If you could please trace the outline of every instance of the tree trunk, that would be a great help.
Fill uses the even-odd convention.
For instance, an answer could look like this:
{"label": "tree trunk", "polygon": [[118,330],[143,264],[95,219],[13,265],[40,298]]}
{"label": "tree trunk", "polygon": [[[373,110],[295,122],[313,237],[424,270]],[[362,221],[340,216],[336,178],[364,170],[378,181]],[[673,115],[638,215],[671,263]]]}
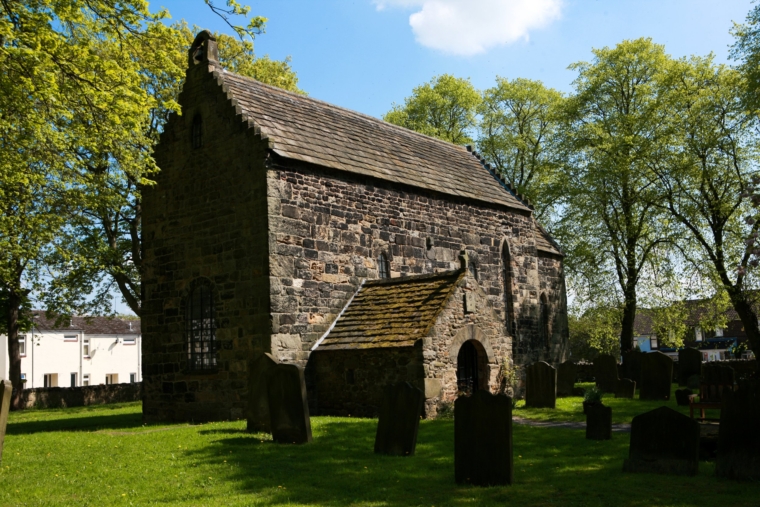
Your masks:
{"label": "tree trunk", "polygon": [[21,361],[18,338],[19,326],[19,312],[23,298],[14,290],[10,290],[8,297],[8,306],[6,318],[9,360],[9,378],[13,387],[13,393],[11,399],[11,410],[17,410],[21,408],[23,385],[21,379]]}
{"label": "tree trunk", "polygon": [[637,302],[635,290],[625,290],[625,297],[621,327],[621,336],[620,340],[621,346],[621,353],[634,349],[633,348],[634,324],[636,312]]}
{"label": "tree trunk", "polygon": [[742,323],[749,342],[750,348],[755,354],[757,358],[755,376],[760,377],[760,331],[758,327],[758,318],[756,312],[753,310],[752,305],[744,296],[743,292],[732,287],[733,290],[729,289],[728,293],[735,311],[736,311]]}

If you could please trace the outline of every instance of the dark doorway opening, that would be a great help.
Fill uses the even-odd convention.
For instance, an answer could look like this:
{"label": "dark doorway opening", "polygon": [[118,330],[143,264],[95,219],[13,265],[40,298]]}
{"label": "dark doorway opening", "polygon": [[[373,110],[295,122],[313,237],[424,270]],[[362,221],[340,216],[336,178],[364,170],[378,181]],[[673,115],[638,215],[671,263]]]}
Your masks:
{"label": "dark doorway opening", "polygon": [[463,394],[468,395],[477,390],[482,388],[482,382],[485,377],[481,373],[482,354],[472,339],[462,344],[457,357],[457,380],[458,390]]}

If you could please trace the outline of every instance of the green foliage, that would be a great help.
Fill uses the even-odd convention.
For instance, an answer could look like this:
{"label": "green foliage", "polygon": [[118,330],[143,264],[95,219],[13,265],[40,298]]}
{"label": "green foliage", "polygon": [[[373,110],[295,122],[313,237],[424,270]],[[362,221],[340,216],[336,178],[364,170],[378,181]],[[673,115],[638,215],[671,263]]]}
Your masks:
{"label": "green foliage", "polygon": [[652,319],[652,329],[658,338],[659,345],[678,349],[683,346],[688,331],[687,320],[689,316],[689,310],[683,301],[677,301],[667,306],[655,308],[648,310]]}
{"label": "green foliage", "polygon": [[583,401],[589,403],[601,403],[604,395],[604,392],[596,386],[593,385],[588,387],[584,390],[584,394]]}
{"label": "green foliage", "polygon": [[581,316],[568,315],[569,337],[571,356],[574,360],[581,360],[590,361],[600,354],[608,354],[614,357],[620,356],[620,330],[621,312],[619,308],[598,306],[587,309]]}
{"label": "green foliage", "polygon": [[394,104],[391,110],[383,117],[385,121],[434,137],[456,144],[473,144],[471,135],[476,125],[476,112],[481,99],[480,95],[468,79],[457,78],[448,74],[434,77],[430,82],[414,88],[412,95],[406,99],[403,106]]}

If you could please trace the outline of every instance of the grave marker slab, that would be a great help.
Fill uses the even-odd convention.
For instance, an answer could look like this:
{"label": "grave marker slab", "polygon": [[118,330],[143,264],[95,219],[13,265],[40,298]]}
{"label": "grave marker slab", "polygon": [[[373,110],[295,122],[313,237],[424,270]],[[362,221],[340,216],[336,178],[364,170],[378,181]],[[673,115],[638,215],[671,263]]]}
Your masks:
{"label": "grave marker slab", "polygon": [[719,427],[718,450],[716,464],[716,476],[739,480],[760,480],[760,431],[760,385],[755,381],[741,386],[737,392],[727,392],[724,398]]}
{"label": "grave marker slab", "polygon": [[615,392],[615,398],[624,398],[633,399],[635,395],[636,386],[636,382],[630,379],[625,378],[619,380],[617,384],[617,388]]}
{"label": "grave marker slab", "polygon": [[271,432],[274,441],[281,443],[295,443],[299,444],[311,442],[312,436],[304,375],[302,367],[290,364],[279,364],[274,367],[269,379],[267,392],[270,417]]}
{"label": "grave marker slab", "polygon": [[629,458],[624,461],[623,472],[643,472],[676,475],[696,475],[698,471],[700,435],[700,427],[696,421],[668,407],[664,406],[634,417],[631,424],[631,436],[629,450]]}
{"label": "grave marker slab", "polygon": [[631,350],[622,353],[622,376],[632,380],[640,385],[641,361],[643,354],[640,350]]}
{"label": "grave marker slab", "polygon": [[673,360],[661,352],[657,351],[644,354],[642,358],[641,369],[640,400],[669,400],[673,375]]}
{"label": "grave marker slab", "polygon": [[689,377],[693,375],[698,375],[701,373],[702,353],[698,350],[694,348],[684,348],[678,351],[678,374],[679,386],[683,387],[687,386]]}
{"label": "grave marker slab", "polygon": [[532,364],[526,368],[526,401],[525,406],[535,408],[556,408],[557,374],[557,370],[546,362],[541,361]]}
{"label": "grave marker slab", "polygon": [[689,406],[689,396],[693,394],[693,390],[686,388],[681,389],[677,389],[675,392],[676,401],[678,406]]}
{"label": "grave marker slab", "polygon": [[611,439],[612,428],[612,408],[604,405],[592,405],[587,408],[586,416],[586,439],[599,440],[607,440]]}
{"label": "grave marker slab", "polygon": [[605,354],[603,354],[596,357],[593,361],[595,378],[597,387],[605,393],[613,393],[616,391],[618,379],[617,362],[613,356]]}
{"label": "grave marker slab", "polygon": [[12,383],[8,380],[0,380],[0,464],[2,461],[3,447],[10,407],[10,403],[12,395]]}
{"label": "grave marker slab", "polygon": [[247,432],[271,432],[269,405],[267,393],[269,377],[279,362],[270,353],[265,353],[259,355],[249,363],[249,392],[247,414]]}
{"label": "grave marker slab", "polygon": [[573,395],[573,390],[577,376],[577,365],[572,361],[569,360],[562,363],[557,367],[557,388],[556,393],[558,397],[570,396]]}
{"label": "grave marker slab", "polygon": [[455,479],[457,483],[467,483],[483,486],[513,484],[512,408],[512,399],[503,394],[493,395],[487,391],[479,390],[469,396],[460,396],[455,402]]}
{"label": "grave marker slab", "polygon": [[422,391],[407,382],[402,382],[384,387],[382,403],[380,407],[374,451],[375,453],[402,456],[414,455],[420,419],[424,402],[424,395]]}

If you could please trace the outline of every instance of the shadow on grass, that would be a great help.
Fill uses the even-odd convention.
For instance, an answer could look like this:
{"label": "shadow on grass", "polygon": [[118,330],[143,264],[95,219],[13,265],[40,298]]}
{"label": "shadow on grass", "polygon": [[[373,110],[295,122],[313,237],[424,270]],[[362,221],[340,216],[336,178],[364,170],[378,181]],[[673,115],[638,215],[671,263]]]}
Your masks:
{"label": "shadow on grass", "polygon": [[129,413],[125,414],[97,415],[50,420],[35,420],[11,422],[7,425],[6,434],[11,435],[29,434],[43,432],[78,431],[84,431],[88,432],[109,429],[113,430],[142,427],[142,415],[138,413]]}

